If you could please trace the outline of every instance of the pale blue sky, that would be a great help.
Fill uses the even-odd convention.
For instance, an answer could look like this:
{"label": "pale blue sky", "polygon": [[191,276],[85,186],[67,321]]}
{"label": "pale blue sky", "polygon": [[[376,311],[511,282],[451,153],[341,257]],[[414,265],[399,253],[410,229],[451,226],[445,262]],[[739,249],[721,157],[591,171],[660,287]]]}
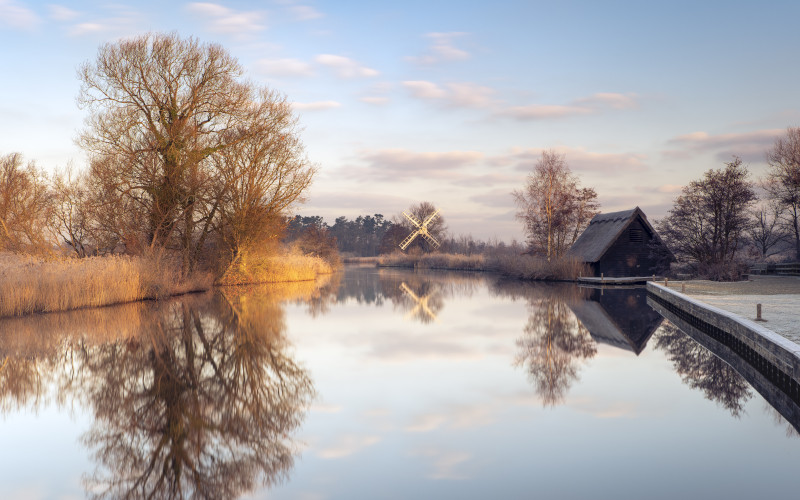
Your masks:
{"label": "pale blue sky", "polygon": [[100,43],[149,31],[173,31],[223,45],[246,66],[249,78],[284,92],[297,105],[310,158],[321,167],[307,203],[298,210],[305,215],[323,215],[331,223],[336,216],[381,213],[388,217],[423,199],[439,206],[453,233],[507,240],[524,238],[509,192],[519,187],[543,148],[559,149],[583,183],[596,188],[604,212],[641,206],[652,220],[664,215],[681,186],[738,153],[756,176],[764,171],[763,152],[786,127],[799,125],[800,34],[795,25],[800,9],[798,2],[474,2],[300,2],[290,1],[236,2],[44,2],[1,0],[0,155],[17,150],[49,170],[72,163],[82,169],[86,161],[73,141],[86,114],[76,106],[78,64],[94,58]]}

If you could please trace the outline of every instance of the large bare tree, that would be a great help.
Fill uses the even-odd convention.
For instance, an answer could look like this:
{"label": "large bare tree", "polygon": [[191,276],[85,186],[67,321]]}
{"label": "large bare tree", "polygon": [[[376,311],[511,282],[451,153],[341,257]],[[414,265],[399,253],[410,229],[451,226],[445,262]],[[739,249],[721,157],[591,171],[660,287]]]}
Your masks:
{"label": "large bare tree", "polygon": [[659,232],[677,257],[697,264],[715,274],[726,273],[725,268],[734,264],[737,251],[741,249],[747,238],[747,232],[753,222],[749,213],[756,200],[753,184],[748,178],[748,172],[740,158],[736,157],[722,169],[706,171],[702,179],[690,182],[678,197],[668,215],[658,223]]}
{"label": "large bare tree", "polygon": [[800,261],[800,127],[789,127],[783,137],[777,138],[772,148],[767,151],[767,161],[769,166],[765,186],[771,199],[777,203],[780,209],[780,217],[793,238],[795,249],[795,259]]}
{"label": "large bare tree", "polygon": [[544,152],[527,178],[525,188],[512,193],[519,210],[516,217],[524,223],[529,247],[533,252],[544,255],[549,259],[561,257],[570,247],[598,212],[599,206],[595,189],[580,187],[579,181],[569,168],[564,155],[550,150]]}
{"label": "large bare tree", "polygon": [[[239,196],[260,196],[258,204],[270,204],[266,198],[280,199],[274,207],[285,207],[307,187],[313,172],[305,158],[285,98],[242,80],[243,71],[237,60],[217,44],[202,44],[194,38],[182,39],[176,34],[152,33],[101,46],[95,62],[87,62],[78,70],[82,85],[78,102],[92,112],[79,142],[89,152],[92,175],[108,203],[125,206],[126,210],[118,213],[124,220],[127,234],[118,235],[122,240],[154,249],[172,249],[180,251],[184,271],[192,271],[209,234],[219,228],[219,217],[225,204],[230,205],[236,183],[273,183],[239,192]],[[302,171],[297,176],[285,175],[294,169]],[[273,169],[269,175],[263,175],[264,170]]]}

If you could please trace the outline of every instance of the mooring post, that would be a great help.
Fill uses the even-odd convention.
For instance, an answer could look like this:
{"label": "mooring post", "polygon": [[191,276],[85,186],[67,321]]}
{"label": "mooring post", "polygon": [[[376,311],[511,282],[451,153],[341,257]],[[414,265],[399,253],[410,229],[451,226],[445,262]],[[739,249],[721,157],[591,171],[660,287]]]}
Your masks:
{"label": "mooring post", "polygon": [[684,293],[685,293],[685,283],[682,283],[681,288],[681,292]]}
{"label": "mooring post", "polygon": [[762,304],[758,303],[756,309],[757,314],[756,319],[758,321],[764,321],[762,317]]}
{"label": "mooring post", "polygon": [[668,287],[668,279],[666,276],[664,279],[664,283],[665,287]]}

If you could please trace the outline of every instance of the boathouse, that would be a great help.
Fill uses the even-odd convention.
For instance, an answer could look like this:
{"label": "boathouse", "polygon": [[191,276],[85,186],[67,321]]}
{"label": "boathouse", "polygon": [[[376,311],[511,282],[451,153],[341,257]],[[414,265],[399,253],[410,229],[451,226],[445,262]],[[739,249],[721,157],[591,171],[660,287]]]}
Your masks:
{"label": "boathouse", "polygon": [[573,257],[587,264],[591,271],[591,276],[618,277],[650,276],[661,273],[670,261],[675,261],[674,256],[664,244],[640,208],[630,210],[596,215],[567,253],[567,257]]}

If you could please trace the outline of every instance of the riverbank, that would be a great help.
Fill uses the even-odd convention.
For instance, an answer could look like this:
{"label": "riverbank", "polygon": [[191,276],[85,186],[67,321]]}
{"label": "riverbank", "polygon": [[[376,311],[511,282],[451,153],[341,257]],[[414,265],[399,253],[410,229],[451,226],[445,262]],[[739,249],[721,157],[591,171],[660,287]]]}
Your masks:
{"label": "riverbank", "polygon": [[236,274],[228,274],[216,282],[212,272],[196,272],[187,277],[181,277],[178,266],[148,258],[128,256],[108,256],[79,259],[71,258],[54,258],[50,259],[0,252],[0,317],[11,317],[128,303],[146,300],[155,300],[190,293],[210,290],[215,285],[225,286],[246,284],[309,281],[320,275],[332,273],[330,265],[315,257],[288,254],[260,260],[245,271],[238,269]]}
{"label": "riverbank", "polygon": [[751,276],[749,280],[736,282],[719,282],[703,280],[679,281],[670,281],[668,287],[673,290],[685,293],[689,297],[738,315],[749,320],[756,320],[757,304],[762,304],[762,322],[758,322],[764,327],[800,345],[800,277],[788,276]]}

